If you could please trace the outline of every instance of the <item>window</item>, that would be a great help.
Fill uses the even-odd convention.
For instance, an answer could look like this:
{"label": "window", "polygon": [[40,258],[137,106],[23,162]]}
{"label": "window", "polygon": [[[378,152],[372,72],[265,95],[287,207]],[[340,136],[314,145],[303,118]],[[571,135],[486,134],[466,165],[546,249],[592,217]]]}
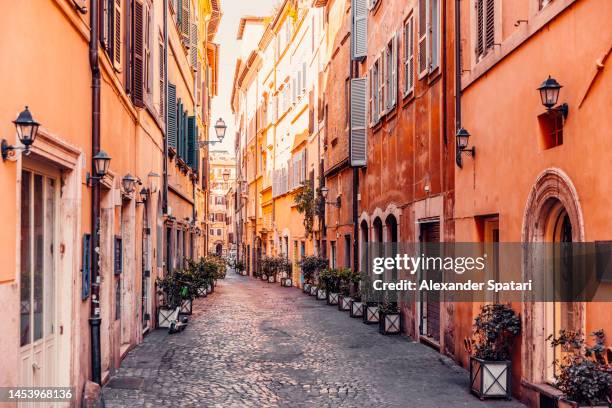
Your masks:
{"label": "window", "polygon": [[429,71],[431,72],[439,67],[439,60],[440,26],[440,8],[439,4],[440,0],[430,0],[430,19],[431,17],[430,26],[430,34],[431,32],[429,48],[430,46],[430,52]]}
{"label": "window", "polygon": [[428,56],[427,35],[428,29],[427,14],[427,0],[419,0],[419,10],[418,33],[418,74],[420,79],[427,73],[428,69]]}
{"label": "window", "polygon": [[384,57],[385,66],[384,73],[385,77],[383,82],[385,94],[384,107],[384,111],[387,112],[393,109],[396,105],[397,85],[397,61],[398,39],[397,35],[394,35],[385,48]]}
{"label": "window", "polygon": [[351,39],[352,51],[351,55],[353,60],[361,60],[367,56],[367,48],[368,43],[367,28],[368,11],[367,2],[370,0],[352,0],[352,5],[351,10],[352,16],[352,29],[351,31],[352,35]]}
{"label": "window", "polygon": [[370,71],[370,125],[373,126],[379,122],[380,118],[380,106],[379,99],[380,95],[379,64],[379,60],[376,60],[373,65]]}
{"label": "window", "polygon": [[163,121],[164,114],[165,86],[164,87],[165,82],[164,81],[165,77],[164,62],[164,42],[160,39],[158,47],[159,47],[158,67],[159,69],[158,77],[159,79],[159,108],[158,112]]}
{"label": "window", "polygon": [[345,108],[344,117],[345,122],[347,128],[349,125],[349,95],[350,79],[348,76],[345,80],[344,99]]}
{"label": "window", "polygon": [[476,61],[480,61],[494,46],[495,32],[495,7],[494,9],[495,0],[476,0],[476,48]]}
{"label": "window", "polygon": [[406,21],[404,29],[404,95],[408,94],[414,90],[414,16],[410,15]]}
{"label": "window", "polygon": [[351,236],[348,234],[344,236],[344,265],[347,269],[351,267]]}
{"label": "window", "polygon": [[418,44],[418,73],[420,80],[427,74],[432,72],[439,66],[440,30],[440,11],[439,0],[419,0]]}
{"label": "window", "polygon": [[563,115],[560,111],[552,110],[543,113],[538,116],[541,138],[541,142],[540,144],[543,149],[549,149],[563,144],[563,132],[564,120]]}
{"label": "window", "polygon": [[337,263],[336,260],[336,242],[334,241],[330,241],[330,250],[331,256],[330,261],[331,265],[330,265],[332,269],[336,268]]}

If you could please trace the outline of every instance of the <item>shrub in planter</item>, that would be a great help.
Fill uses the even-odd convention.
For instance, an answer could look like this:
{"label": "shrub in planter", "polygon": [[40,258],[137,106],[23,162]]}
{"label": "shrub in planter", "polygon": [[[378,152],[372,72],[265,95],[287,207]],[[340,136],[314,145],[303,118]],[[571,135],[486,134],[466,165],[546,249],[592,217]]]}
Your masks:
{"label": "shrub in planter", "polygon": [[317,282],[317,276],[320,271],[324,269],[328,266],[328,259],[317,256],[304,256],[299,262],[300,269],[301,269],[304,282],[313,285]]}
{"label": "shrub in planter", "polygon": [[245,269],[245,265],[243,261],[241,260],[236,260],[234,263],[235,267],[236,272],[241,275],[246,275]]}
{"label": "shrub in planter", "polygon": [[588,406],[612,406],[612,365],[606,358],[605,335],[603,330],[599,330],[590,334],[594,341],[592,346],[587,346],[584,337],[581,333],[568,330],[560,330],[558,337],[549,336],[547,340],[551,343],[551,347],[561,347],[562,353],[562,358],[554,361],[559,370],[555,386],[564,393],[564,397],[558,402],[560,406],[564,405],[569,407]]}
{"label": "shrub in planter", "polygon": [[384,335],[395,334],[400,334],[402,329],[402,320],[400,312],[396,302],[389,302],[386,298],[385,301],[380,305],[378,310],[379,314],[379,332]]}
{"label": "shrub in planter", "polygon": [[465,342],[467,350],[470,354],[470,390],[481,399],[500,397],[510,399],[511,387],[511,375],[510,348],[515,337],[521,332],[521,322],[519,316],[506,304],[487,304],[482,306],[481,311],[475,319],[472,338]]}
{"label": "shrub in planter", "polygon": [[312,296],[316,296],[318,292],[318,288],[319,289],[316,285],[312,285],[310,288],[310,295]]}
{"label": "shrub in planter", "polygon": [[332,305],[338,305],[338,299],[340,280],[340,272],[336,269],[325,269],[319,273],[319,287],[325,291],[327,304]]}
{"label": "shrub in planter", "polygon": [[359,274],[355,274],[351,269],[347,268],[342,268],[339,272],[340,283],[339,286],[338,309],[341,311],[350,311],[350,305],[349,303],[351,299],[350,297],[351,289],[355,287],[355,276],[357,276],[356,284],[359,282]]}
{"label": "shrub in planter", "polygon": [[158,320],[157,318],[158,327],[163,328],[169,328],[174,321],[177,321],[184,290],[183,289],[180,283],[177,282],[176,277],[174,273],[170,273],[162,278],[157,278],[156,283],[157,289],[157,293],[162,297],[161,304],[158,308]]}
{"label": "shrub in planter", "polygon": [[311,285],[310,283],[304,283],[303,288],[303,292],[308,294],[310,293],[310,289]]}
{"label": "shrub in planter", "polygon": [[349,313],[350,317],[355,318],[363,318],[364,312],[364,303],[362,302],[361,295],[360,293],[356,293],[356,294],[352,296],[351,300],[349,302],[349,308],[350,306]]}

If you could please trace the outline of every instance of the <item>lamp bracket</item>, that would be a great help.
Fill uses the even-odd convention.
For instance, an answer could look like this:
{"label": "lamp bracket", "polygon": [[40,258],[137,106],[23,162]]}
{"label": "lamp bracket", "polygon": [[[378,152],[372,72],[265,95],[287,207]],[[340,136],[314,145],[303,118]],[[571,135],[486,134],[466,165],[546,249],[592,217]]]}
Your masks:
{"label": "lamp bracket", "polygon": [[6,139],[2,139],[1,145],[1,149],[2,159],[4,161],[8,160],[12,161],[16,161],[17,159],[16,151],[22,150],[24,155],[29,155],[30,151],[29,146],[16,146],[10,145]]}

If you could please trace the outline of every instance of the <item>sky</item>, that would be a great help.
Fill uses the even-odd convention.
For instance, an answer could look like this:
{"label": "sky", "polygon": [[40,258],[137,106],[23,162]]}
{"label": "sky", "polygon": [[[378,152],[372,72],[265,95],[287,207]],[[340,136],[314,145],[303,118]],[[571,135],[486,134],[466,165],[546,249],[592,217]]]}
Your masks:
{"label": "sky", "polygon": [[214,41],[220,45],[219,83],[217,96],[213,98],[211,112],[210,140],[216,140],[213,126],[219,117],[223,118],[227,126],[225,138],[222,144],[214,144],[210,150],[226,150],[234,155],[234,143],[235,129],[233,121],[233,116],[230,103],[235,65],[240,49],[240,44],[236,38],[240,19],[243,15],[262,16],[267,16],[279,0],[220,0],[220,6],[222,15],[218,31]]}

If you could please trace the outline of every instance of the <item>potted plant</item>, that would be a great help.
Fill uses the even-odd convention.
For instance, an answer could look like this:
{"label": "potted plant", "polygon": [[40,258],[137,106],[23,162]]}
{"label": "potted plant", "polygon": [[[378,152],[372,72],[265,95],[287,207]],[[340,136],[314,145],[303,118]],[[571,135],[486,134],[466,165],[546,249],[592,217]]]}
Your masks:
{"label": "potted plant", "polygon": [[241,275],[246,276],[245,265],[243,261],[241,260],[236,260],[235,263],[235,268],[237,272]]}
{"label": "potted plant", "polygon": [[299,262],[300,269],[301,269],[304,282],[304,291],[309,294],[315,296],[317,289],[315,285],[317,279],[317,275],[319,271],[325,268],[328,264],[328,260],[324,258],[317,256],[304,256]]}
{"label": "potted plant", "polygon": [[174,273],[169,273],[162,278],[157,278],[156,282],[157,292],[162,298],[158,310],[158,316],[157,323],[159,328],[169,328],[173,322],[177,321],[182,298],[181,287],[176,281]]}
{"label": "potted plant", "polygon": [[284,258],[280,258],[278,266],[281,274],[281,278],[280,280],[281,286],[288,287],[293,287],[293,282],[291,277],[291,273],[292,267],[291,263],[288,259]]}
{"label": "potted plant", "polygon": [[555,385],[565,395],[557,401],[560,408],[571,407],[597,406],[608,407],[612,405],[612,364],[607,360],[604,331],[600,329],[590,334],[594,341],[592,346],[587,346],[583,335],[579,332],[568,330],[559,330],[559,336],[555,338],[551,335],[547,339],[553,347],[561,347],[561,358],[555,360],[554,364],[558,369]]}
{"label": "potted plant", "polygon": [[362,297],[361,292],[357,291],[351,298],[349,302],[350,307],[349,312],[350,317],[355,318],[363,318],[364,312],[364,304],[362,301]]}
{"label": "potted plant", "polygon": [[379,306],[378,310],[379,316],[379,333],[384,335],[395,334],[400,334],[403,326],[400,312],[396,302],[389,302],[388,298],[385,296],[384,300]]}
{"label": "potted plant", "polygon": [[339,272],[339,278],[340,282],[339,286],[338,307],[340,311],[350,311],[350,304],[351,296],[350,298],[351,289],[355,283],[355,276],[357,276],[356,284],[359,282],[359,275],[354,273],[350,268],[342,268]]}
{"label": "potted plant", "polygon": [[521,320],[508,304],[487,304],[482,306],[481,311],[475,319],[472,338],[465,343],[470,357],[470,390],[481,399],[500,397],[510,399],[511,387],[511,372],[510,349],[515,337],[521,332]]}
{"label": "potted plant", "polygon": [[340,278],[341,274],[340,270],[334,269],[327,269],[321,272],[320,280],[322,280],[324,284],[326,292],[326,303],[329,305],[338,305],[339,297]]}

